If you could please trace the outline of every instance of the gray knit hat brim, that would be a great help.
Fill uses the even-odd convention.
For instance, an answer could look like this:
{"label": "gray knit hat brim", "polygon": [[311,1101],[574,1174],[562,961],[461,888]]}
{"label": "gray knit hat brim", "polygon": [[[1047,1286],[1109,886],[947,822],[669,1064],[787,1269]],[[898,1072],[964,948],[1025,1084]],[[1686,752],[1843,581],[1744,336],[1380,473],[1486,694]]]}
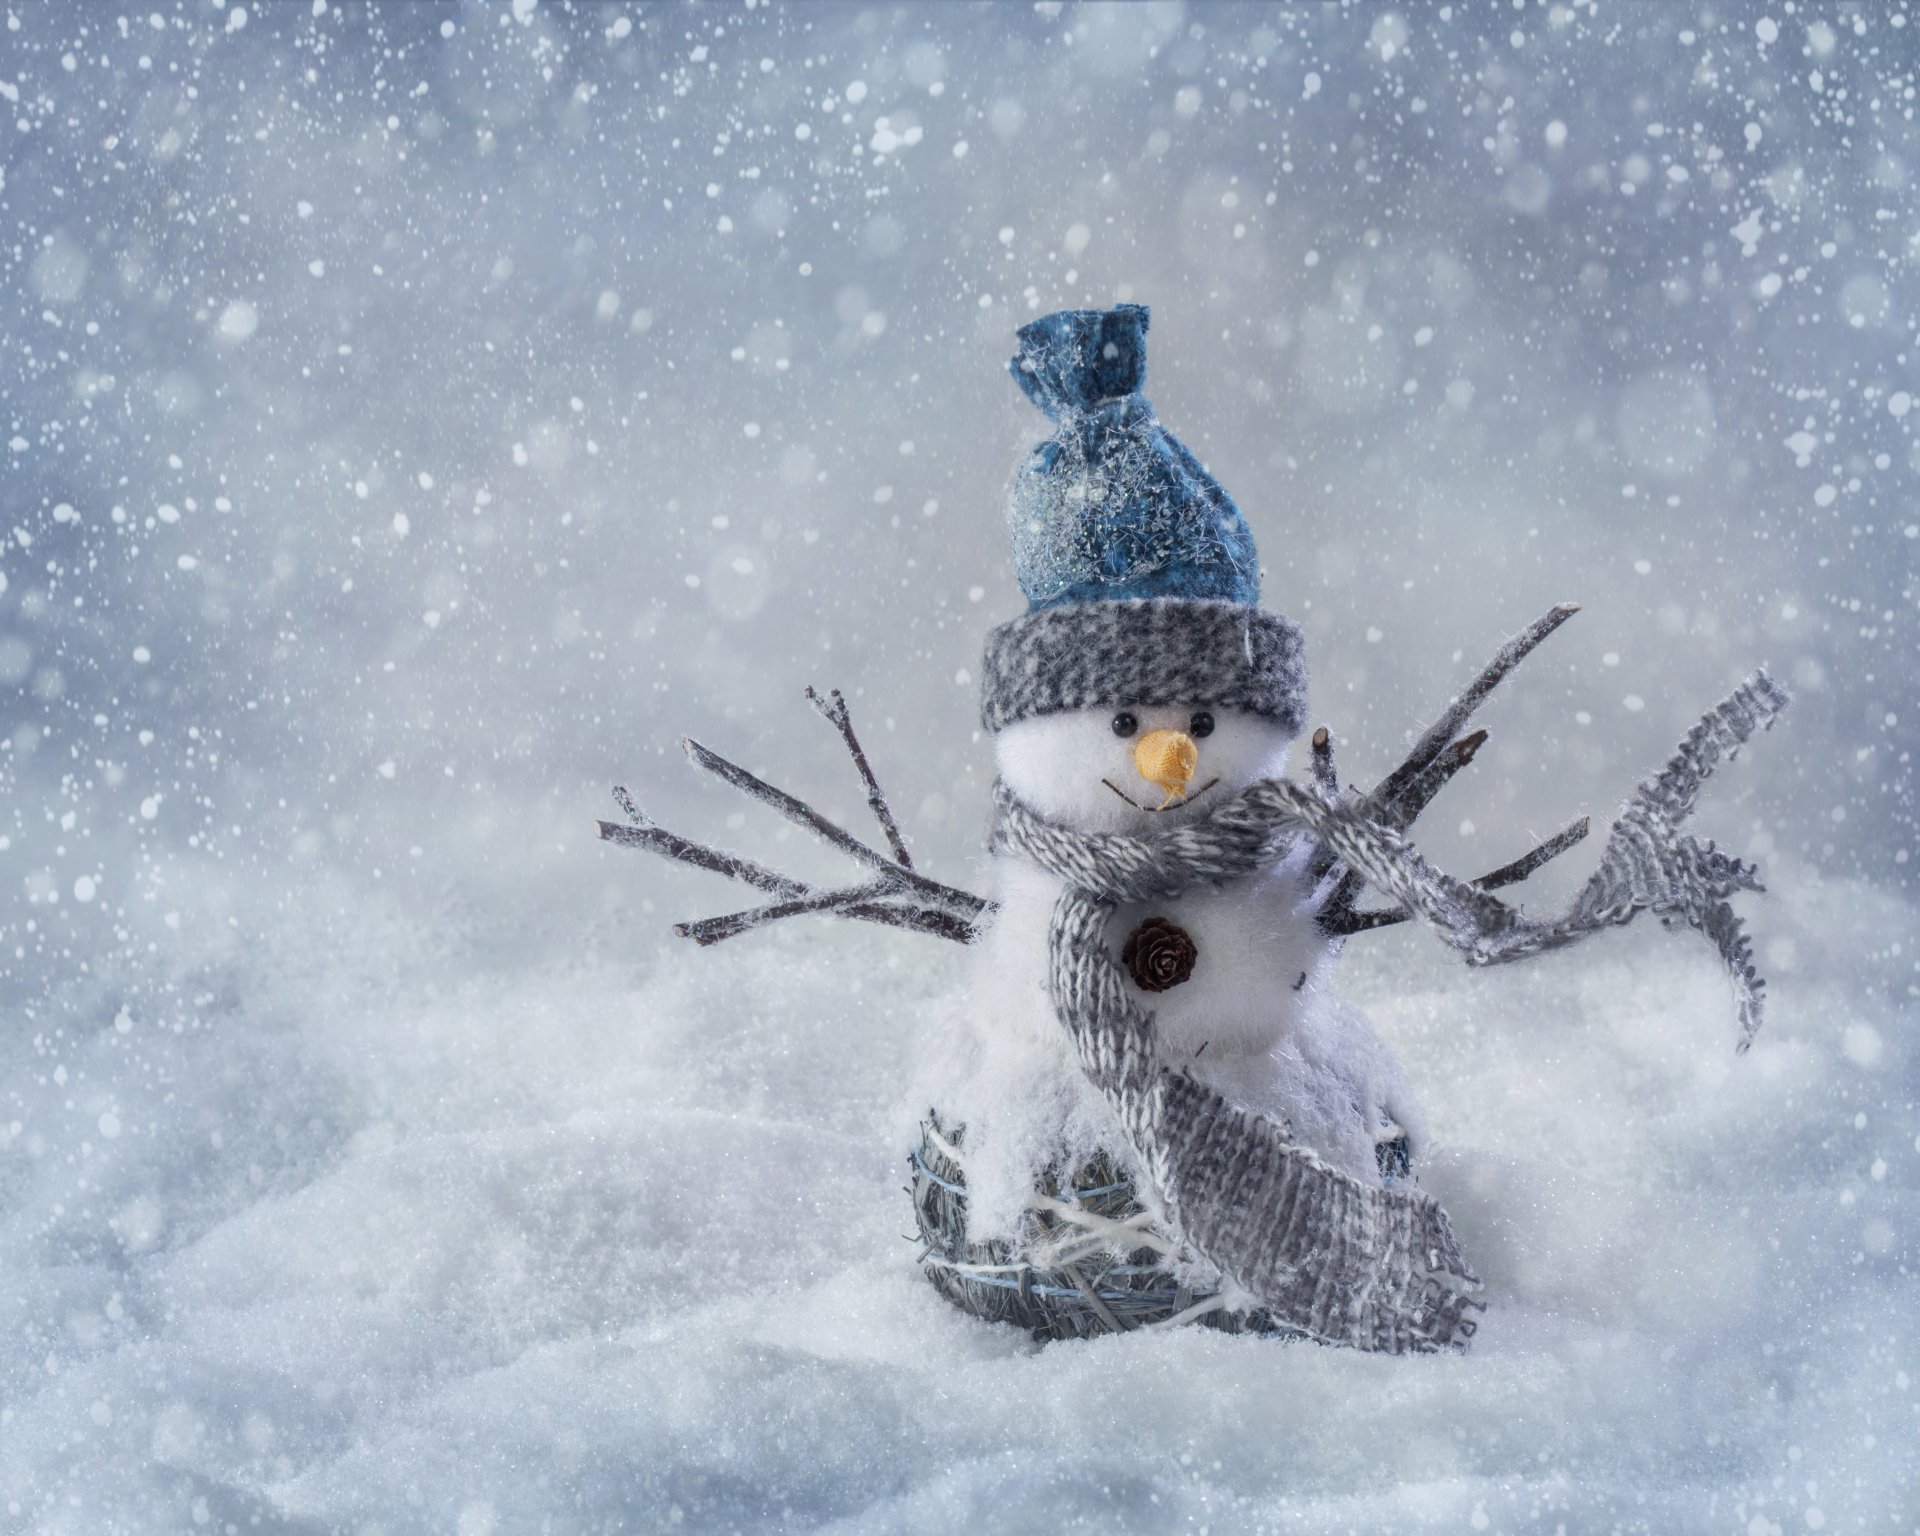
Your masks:
{"label": "gray knit hat brim", "polygon": [[1065,711],[1132,705],[1199,704],[1260,714],[1296,735],[1304,725],[1307,684],[1303,638],[1297,626],[1285,618],[1237,602],[1178,599],[1082,602],[1032,613],[995,628],[987,637],[983,660],[982,723],[993,733],[1021,719]]}

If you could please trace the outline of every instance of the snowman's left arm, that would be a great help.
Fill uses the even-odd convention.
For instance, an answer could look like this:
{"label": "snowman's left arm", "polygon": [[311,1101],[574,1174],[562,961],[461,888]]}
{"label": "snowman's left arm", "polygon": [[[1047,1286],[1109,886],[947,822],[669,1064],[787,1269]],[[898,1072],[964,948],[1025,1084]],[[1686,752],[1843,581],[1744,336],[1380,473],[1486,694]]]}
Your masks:
{"label": "snowman's left arm", "polygon": [[[1510,862],[1471,881],[1472,886],[1482,891],[1492,891],[1523,882],[1544,865],[1585,839],[1590,829],[1590,819],[1581,817]],[[1349,904],[1334,912],[1322,911],[1319,920],[1321,928],[1329,937],[1338,938],[1407,922],[1415,915],[1404,907],[1365,910]],[[1361,887],[1357,876],[1347,876],[1353,880],[1356,892]]]}
{"label": "snowman's left arm", "polygon": [[1599,867],[1562,915],[1538,920],[1490,895],[1491,878],[1464,882],[1435,869],[1407,840],[1400,828],[1368,815],[1365,801],[1342,803],[1302,786],[1284,785],[1290,805],[1351,876],[1397,900],[1404,912],[1424,920],[1474,966],[1507,963],[1570,944],[1650,910],[1670,926],[1684,922],[1712,940],[1734,981],[1742,1029],[1738,1049],[1745,1051],[1760,1026],[1764,983],[1753,967],[1750,944],[1727,899],[1737,890],[1761,890],[1756,868],[1678,830],[1693,809],[1701,787],[1723,758],[1731,758],[1756,731],[1769,728],[1789,701],[1786,692],[1764,672],[1757,672],[1694,727],[1662,770],[1639,786],[1609,833]]}
{"label": "snowman's left arm", "polygon": [[[1581,610],[1577,603],[1556,604],[1507,642],[1419,738],[1400,766],[1360,799],[1357,808],[1366,819],[1405,832],[1453,776],[1473,762],[1488,733],[1482,729],[1463,734],[1467,722],[1501,682],[1542,643]],[[1406,911],[1359,911],[1354,905],[1362,889],[1359,874],[1340,865],[1333,850],[1321,843],[1310,866],[1314,879],[1326,881],[1316,914],[1321,927],[1331,938],[1407,920]],[[1585,837],[1588,825],[1583,817],[1526,854],[1473,882],[1485,890],[1517,883]],[[1331,738],[1324,726],[1312,738],[1312,770],[1315,783],[1333,799],[1340,799]]]}

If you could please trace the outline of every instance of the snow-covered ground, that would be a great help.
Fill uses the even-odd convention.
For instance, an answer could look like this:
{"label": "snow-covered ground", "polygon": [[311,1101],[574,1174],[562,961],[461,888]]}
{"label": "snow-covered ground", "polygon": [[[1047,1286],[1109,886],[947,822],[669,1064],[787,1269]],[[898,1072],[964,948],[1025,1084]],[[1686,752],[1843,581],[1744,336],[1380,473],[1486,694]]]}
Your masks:
{"label": "snow-covered ground", "polygon": [[1792,870],[1767,915],[1776,960],[1793,952],[1760,1045],[1736,1061],[1726,991],[1702,945],[1636,930],[1525,972],[1471,976],[1411,938],[1356,966],[1358,985],[1430,1094],[1441,1149],[1430,1177],[1489,1284],[1489,1312],[1468,1356],[1394,1360],[1189,1330],[1044,1348],[951,1311],[915,1271],[897,1117],[914,1032],[956,970],[930,939],[796,930],[635,970],[596,960],[503,977],[448,964],[432,925],[360,892],[350,924],[327,918],[325,889],[248,944],[183,945],[180,1001],[116,1024],[110,980],[75,980],[63,1001],[96,1026],[8,1075],[16,1094],[59,1064],[65,1082],[8,1142],[0,1484],[24,1529],[82,1533],[184,1529],[456,1531],[1063,1529],[1905,1531],[1920,1469],[1912,1235],[1920,1212],[1913,1033],[1851,979],[1847,951],[1911,943],[1911,906]]}
{"label": "snow-covered ground", "polygon": [[[1920,1072],[1914,822],[1916,584],[1914,27],[1892,6],[904,7],[157,3],[134,12],[73,0],[0,12],[0,316],[0,1436],[0,1531],[474,1533],[791,1529],[1911,1532],[1920,1526]],[[864,812],[838,745],[798,690],[840,685],[926,869],[977,890],[991,757],[974,721],[981,636],[1017,609],[999,500],[1038,421],[1002,371],[1015,325],[1047,308],[1151,303],[1149,397],[1244,507],[1266,562],[1265,603],[1298,618],[1344,774],[1368,784],[1499,639],[1562,598],[1588,605],[1491,702],[1488,746],[1416,830],[1443,867],[1471,874],[1618,797],[1755,664],[1795,691],[1786,719],[1708,786],[1701,830],[1762,863],[1770,894],[1747,899],[1771,1014],[1747,1058],[1708,946],[1643,924],[1512,972],[1468,973],[1406,929],[1356,938],[1340,976],[1400,1051],[1439,1142],[1427,1173],[1489,1289],[1469,1355],[1396,1361],[1187,1331],[1043,1349],[950,1311],[915,1272],[903,1158],[917,1045],[961,978],[963,955],[935,940],[814,921],[694,950],[665,925],[743,904],[738,889],[593,840],[618,781],[664,822],[813,875],[834,862],[686,770],[672,744],[685,731],[850,821]],[[1536,881],[1547,904],[1591,868],[1589,844]]]}

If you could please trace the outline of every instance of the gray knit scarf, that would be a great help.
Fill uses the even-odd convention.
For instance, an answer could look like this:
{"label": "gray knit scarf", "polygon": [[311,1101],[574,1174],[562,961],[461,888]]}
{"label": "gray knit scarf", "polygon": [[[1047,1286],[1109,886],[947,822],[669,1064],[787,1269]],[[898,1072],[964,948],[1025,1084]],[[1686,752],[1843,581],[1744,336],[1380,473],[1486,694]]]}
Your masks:
{"label": "gray knit scarf", "polygon": [[1642,783],[1611,830],[1599,868],[1562,916],[1539,920],[1431,867],[1400,835],[1310,787],[1279,779],[1257,783],[1200,818],[1152,838],[1072,831],[1040,818],[999,783],[992,840],[996,853],[1031,859],[1066,883],[1050,925],[1050,996],[1085,1073],[1114,1109],[1177,1235],[1280,1321],[1323,1341],[1393,1353],[1465,1347],[1474,1330],[1478,1278],[1461,1255],[1444,1209],[1424,1193],[1373,1186],[1328,1166],[1276,1121],[1235,1108],[1190,1075],[1158,1061],[1152,1025],[1107,949],[1107,920],[1118,903],[1167,900],[1198,884],[1241,880],[1267,867],[1300,836],[1318,839],[1345,865],[1427,922],[1471,964],[1500,964],[1563,946],[1646,911],[1698,929],[1714,942],[1735,980],[1744,1049],[1759,1026],[1762,985],[1728,895],[1759,888],[1754,869],[1678,831],[1708,774],[1786,706],[1786,694],[1759,672],[1700,721],[1660,773]]}

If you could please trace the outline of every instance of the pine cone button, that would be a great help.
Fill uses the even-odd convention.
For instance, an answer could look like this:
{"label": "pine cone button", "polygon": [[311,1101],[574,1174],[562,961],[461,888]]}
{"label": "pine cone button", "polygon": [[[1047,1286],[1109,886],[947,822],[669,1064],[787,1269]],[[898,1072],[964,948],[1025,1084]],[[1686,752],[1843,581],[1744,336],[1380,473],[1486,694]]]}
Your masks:
{"label": "pine cone button", "polygon": [[1135,984],[1145,992],[1163,992],[1188,980],[1192,975],[1197,958],[1197,947],[1184,929],[1163,917],[1152,917],[1143,922],[1126,938],[1121,957]]}

